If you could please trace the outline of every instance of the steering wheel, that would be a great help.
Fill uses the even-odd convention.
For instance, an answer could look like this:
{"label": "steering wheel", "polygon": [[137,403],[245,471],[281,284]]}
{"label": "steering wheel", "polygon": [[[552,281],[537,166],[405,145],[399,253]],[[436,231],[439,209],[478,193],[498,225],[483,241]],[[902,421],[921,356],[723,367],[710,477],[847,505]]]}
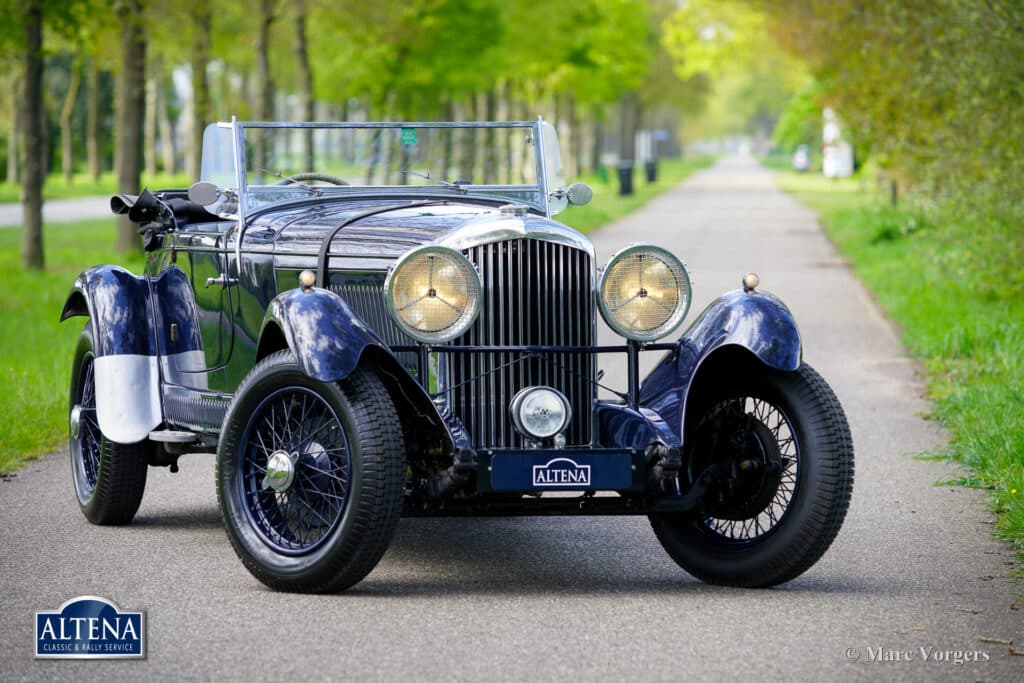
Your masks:
{"label": "steering wheel", "polygon": [[286,177],[281,179],[276,185],[288,185],[304,181],[318,181],[341,186],[350,184],[346,181],[338,177],[331,175],[315,172],[305,172]]}

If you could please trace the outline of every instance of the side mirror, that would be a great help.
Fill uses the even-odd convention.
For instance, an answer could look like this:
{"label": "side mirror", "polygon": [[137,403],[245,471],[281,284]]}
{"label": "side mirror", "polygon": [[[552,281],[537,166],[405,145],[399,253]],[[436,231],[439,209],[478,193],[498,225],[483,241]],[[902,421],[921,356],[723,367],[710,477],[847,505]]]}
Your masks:
{"label": "side mirror", "polygon": [[588,184],[581,182],[573,182],[566,191],[566,198],[570,204],[580,206],[586,205],[592,200],[593,194],[593,190]]}
{"label": "side mirror", "polygon": [[188,190],[188,197],[190,201],[201,206],[209,206],[215,203],[221,196],[221,191],[217,186],[209,182],[197,182],[190,186]]}

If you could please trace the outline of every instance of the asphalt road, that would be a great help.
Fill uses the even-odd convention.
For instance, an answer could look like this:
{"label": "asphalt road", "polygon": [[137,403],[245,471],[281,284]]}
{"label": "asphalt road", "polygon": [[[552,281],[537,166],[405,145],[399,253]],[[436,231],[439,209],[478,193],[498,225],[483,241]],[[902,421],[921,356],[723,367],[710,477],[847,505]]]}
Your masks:
{"label": "asphalt road", "polygon": [[[1022,680],[1024,657],[1009,656],[1007,646],[977,641],[978,636],[1024,643],[1024,609],[1012,609],[1011,553],[993,540],[981,493],[932,485],[949,472],[949,465],[913,458],[944,439],[936,425],[922,419],[921,385],[892,328],[822,235],[812,214],[774,188],[769,174],[738,156],[721,162],[595,236],[601,256],[640,238],[668,246],[687,260],[695,277],[696,310],[725,289],[736,288],[744,271],[759,271],[764,288],[786,299],[801,325],[808,360],[833,384],[849,415],[858,457],[854,500],[845,526],[827,555],[804,576],[771,591],[706,587],[672,564],[643,518],[403,520],[398,536],[381,565],[355,589],[335,597],[273,594],[251,578],[234,556],[221,527],[212,480],[213,458],[194,456],[177,475],[153,469],[137,523],[130,528],[89,527],[75,506],[65,451],[31,464],[0,486],[0,679],[153,680],[698,680]],[[33,661],[33,613],[86,593],[148,612],[148,658],[144,661]],[[958,663],[963,655],[988,661]]]}
{"label": "asphalt road", "polygon": [[[111,216],[109,195],[103,196],[48,200],[43,203],[43,221],[49,223],[66,222]],[[23,211],[20,203],[0,203],[0,229],[7,228],[20,228],[23,220]]]}

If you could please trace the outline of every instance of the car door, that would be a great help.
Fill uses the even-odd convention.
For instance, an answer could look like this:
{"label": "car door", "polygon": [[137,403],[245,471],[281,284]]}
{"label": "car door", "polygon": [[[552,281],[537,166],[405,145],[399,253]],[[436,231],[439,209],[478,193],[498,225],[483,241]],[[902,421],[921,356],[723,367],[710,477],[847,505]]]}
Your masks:
{"label": "car door", "polygon": [[222,277],[226,262],[224,246],[225,234],[233,223],[222,221],[190,225],[180,231],[167,235],[162,267],[157,281],[161,334],[157,336],[162,340],[160,355],[164,382],[198,390],[225,390],[224,370],[231,356],[234,338],[232,297],[237,296],[233,289],[233,282]]}

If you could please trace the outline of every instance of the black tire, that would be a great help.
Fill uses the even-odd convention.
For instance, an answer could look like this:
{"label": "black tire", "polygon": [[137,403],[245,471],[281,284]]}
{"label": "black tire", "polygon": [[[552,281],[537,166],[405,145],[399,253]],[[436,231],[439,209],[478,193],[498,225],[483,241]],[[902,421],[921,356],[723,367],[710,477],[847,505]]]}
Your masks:
{"label": "black tire", "polygon": [[[306,376],[288,350],[264,358],[242,382],[225,418],[217,455],[217,492],[230,543],[248,570],[265,585],[278,590],[307,593],[338,592],[359,582],[376,566],[392,540],[400,518],[405,470],[401,424],[387,389],[371,371],[359,368],[343,382],[325,383]],[[289,457],[288,476],[272,479],[267,472],[275,454],[280,464],[282,455]]]}
{"label": "black tire", "polygon": [[[779,372],[763,366],[724,379],[705,395],[689,419],[683,480],[692,480],[711,462],[724,460],[715,450],[728,454],[743,450],[745,438],[766,465],[754,458],[743,461],[747,472],[735,470],[730,481],[714,483],[696,514],[659,514],[649,517],[656,535],[670,556],[687,572],[708,583],[741,587],[767,587],[789,581],[806,571],[824,554],[838,533],[846,514],[852,493],[854,466],[852,439],[843,410],[829,385],[809,366],[803,365],[794,372]],[[723,425],[732,425],[737,428],[723,431]]]}
{"label": "black tire", "polygon": [[73,482],[77,500],[84,515],[91,523],[99,525],[124,525],[130,523],[139,508],[144,493],[148,467],[146,442],[127,444],[113,442],[102,434],[96,416],[96,397],[94,375],[95,346],[88,322],[78,341],[73,359],[70,383],[69,423],[77,405],[79,418],[77,436],[74,429],[69,429],[69,447]]}

